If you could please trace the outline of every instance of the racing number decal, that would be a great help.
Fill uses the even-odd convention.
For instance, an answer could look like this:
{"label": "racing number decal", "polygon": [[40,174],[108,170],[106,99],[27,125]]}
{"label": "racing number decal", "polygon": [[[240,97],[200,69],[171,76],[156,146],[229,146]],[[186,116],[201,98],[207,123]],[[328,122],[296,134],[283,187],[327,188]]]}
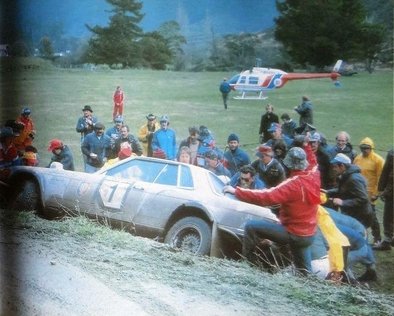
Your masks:
{"label": "racing number decal", "polygon": [[120,210],[126,193],[129,187],[129,185],[125,183],[121,183],[113,181],[104,181],[101,186],[99,190],[99,193],[102,201],[105,207],[116,209]]}

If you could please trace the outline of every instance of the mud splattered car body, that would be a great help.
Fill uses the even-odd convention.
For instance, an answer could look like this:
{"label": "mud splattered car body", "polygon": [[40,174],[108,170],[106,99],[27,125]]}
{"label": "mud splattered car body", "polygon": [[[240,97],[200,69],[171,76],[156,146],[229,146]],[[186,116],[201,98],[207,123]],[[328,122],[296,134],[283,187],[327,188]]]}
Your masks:
{"label": "mud splattered car body", "polygon": [[18,210],[35,210],[40,214],[54,218],[68,214],[78,214],[99,219],[113,225],[119,226],[130,231],[136,235],[152,238],[165,242],[176,248],[187,250],[197,254],[219,256],[233,254],[239,251],[244,232],[245,222],[250,219],[266,218],[276,221],[276,217],[269,209],[239,201],[234,196],[222,193],[224,182],[218,177],[204,168],[172,161],[145,157],[134,157],[123,160],[116,164],[93,174],[80,172],[36,167],[15,167],[8,180],[9,188],[9,207]]}

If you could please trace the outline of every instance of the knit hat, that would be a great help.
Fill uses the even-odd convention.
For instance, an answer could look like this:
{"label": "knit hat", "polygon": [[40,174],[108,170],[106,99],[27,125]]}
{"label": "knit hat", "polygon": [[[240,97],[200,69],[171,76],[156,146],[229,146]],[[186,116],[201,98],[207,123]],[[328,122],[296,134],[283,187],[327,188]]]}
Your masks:
{"label": "knit hat", "polygon": [[3,127],[2,129],[1,127],[0,133],[0,137],[3,138],[9,137],[13,137],[15,136],[12,128],[10,127]]}
{"label": "knit hat", "polygon": [[302,148],[298,147],[294,147],[289,150],[284,159],[283,162],[285,166],[292,170],[304,170],[308,167],[308,163],[306,159],[306,154],[305,152]]}
{"label": "knit hat", "polygon": [[169,117],[167,115],[163,115],[162,117],[161,115],[160,122],[160,123],[163,122],[169,122]]}
{"label": "knit hat", "polygon": [[95,124],[94,129],[96,130],[101,129],[105,129],[105,128],[104,124],[103,124],[99,122]]}
{"label": "knit hat", "polygon": [[231,133],[228,137],[227,142],[229,143],[231,141],[235,141],[239,142],[239,138],[237,134],[233,133]]}
{"label": "knit hat", "polygon": [[61,140],[57,139],[53,139],[49,142],[48,151],[50,152],[56,149],[62,148],[63,146],[63,142]]}
{"label": "knit hat", "polygon": [[21,113],[23,115],[30,115],[31,113],[31,109],[27,107],[23,108],[23,109]]}

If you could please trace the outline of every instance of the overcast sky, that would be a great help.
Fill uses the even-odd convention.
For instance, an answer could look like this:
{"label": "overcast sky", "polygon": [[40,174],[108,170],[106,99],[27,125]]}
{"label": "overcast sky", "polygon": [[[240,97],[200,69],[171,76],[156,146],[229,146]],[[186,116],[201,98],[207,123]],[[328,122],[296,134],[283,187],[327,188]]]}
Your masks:
{"label": "overcast sky", "polygon": [[[185,0],[143,0],[143,7],[142,11],[145,15],[140,25],[145,31],[151,31],[157,29],[159,25],[166,21],[175,20],[181,24],[186,22],[193,25],[209,20],[217,33],[256,32],[273,26],[273,19],[276,14],[275,0],[201,0],[197,1]],[[93,25],[108,25],[108,10],[111,6],[104,0],[12,0],[21,2],[20,19],[26,23],[32,22],[49,24],[59,22],[63,23],[65,33],[69,35],[80,36],[88,34],[85,24]]]}

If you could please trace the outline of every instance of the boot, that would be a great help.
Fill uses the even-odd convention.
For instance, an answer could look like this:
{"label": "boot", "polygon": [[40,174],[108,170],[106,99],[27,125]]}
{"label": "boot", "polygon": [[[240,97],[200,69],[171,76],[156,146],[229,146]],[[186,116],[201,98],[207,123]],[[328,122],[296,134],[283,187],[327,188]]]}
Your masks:
{"label": "boot", "polygon": [[379,242],[376,246],[375,244],[372,248],[375,250],[382,251],[386,251],[391,250],[391,246],[390,242],[386,241],[383,241]]}
{"label": "boot", "polygon": [[366,272],[363,275],[356,279],[360,282],[377,281],[377,275],[376,270],[371,268],[367,268]]}

